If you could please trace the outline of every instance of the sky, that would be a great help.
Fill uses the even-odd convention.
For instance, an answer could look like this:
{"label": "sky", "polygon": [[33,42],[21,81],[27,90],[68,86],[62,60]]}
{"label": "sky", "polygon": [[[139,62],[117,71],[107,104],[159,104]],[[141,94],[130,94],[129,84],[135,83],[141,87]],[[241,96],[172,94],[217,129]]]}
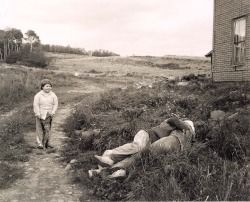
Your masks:
{"label": "sky", "polygon": [[24,35],[29,30],[35,31],[43,44],[70,46],[74,48],[83,48],[87,51],[101,49],[110,51],[125,56],[139,55],[158,56],[171,55],[194,56],[203,56],[212,49],[213,13],[213,0],[0,0],[0,29],[13,28],[20,29]]}

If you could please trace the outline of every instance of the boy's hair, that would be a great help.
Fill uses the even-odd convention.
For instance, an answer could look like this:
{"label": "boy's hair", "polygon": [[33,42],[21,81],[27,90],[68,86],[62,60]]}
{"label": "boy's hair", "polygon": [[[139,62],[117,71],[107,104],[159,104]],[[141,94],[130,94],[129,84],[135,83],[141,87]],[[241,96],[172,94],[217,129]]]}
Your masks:
{"label": "boy's hair", "polygon": [[41,91],[46,84],[50,84],[52,88],[52,82],[48,79],[43,79],[41,82]]}

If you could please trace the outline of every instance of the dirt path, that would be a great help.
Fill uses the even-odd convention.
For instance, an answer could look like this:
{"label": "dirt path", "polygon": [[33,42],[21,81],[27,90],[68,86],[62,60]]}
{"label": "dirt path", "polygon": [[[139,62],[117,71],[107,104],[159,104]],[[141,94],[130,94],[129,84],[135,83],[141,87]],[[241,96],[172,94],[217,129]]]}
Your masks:
{"label": "dirt path", "polygon": [[[26,140],[31,147],[34,148],[30,156],[30,160],[22,165],[21,165],[25,170],[25,175],[23,179],[19,180],[8,189],[0,190],[0,202],[28,202],[32,201],[47,202],[76,202],[80,201],[79,198],[82,194],[85,195],[82,190],[74,184],[70,183],[70,171],[65,169],[65,165],[60,162],[60,150],[63,146],[63,141],[66,137],[63,131],[61,126],[64,122],[67,116],[69,115],[72,108],[70,105],[66,105],[59,108],[57,114],[54,119],[53,134],[52,142],[56,148],[49,152],[44,151],[36,149],[35,133],[31,132],[26,135]],[[88,197],[83,201],[89,201]]]}

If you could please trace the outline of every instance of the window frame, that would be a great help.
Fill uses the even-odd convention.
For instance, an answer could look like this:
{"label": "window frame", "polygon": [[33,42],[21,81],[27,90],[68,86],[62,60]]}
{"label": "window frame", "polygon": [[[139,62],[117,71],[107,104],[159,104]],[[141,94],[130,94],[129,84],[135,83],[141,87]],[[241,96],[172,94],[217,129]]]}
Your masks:
{"label": "window frame", "polygon": [[[247,30],[247,16],[245,15],[240,17],[239,17],[232,20],[232,63],[233,67],[240,66],[244,66],[246,63],[246,46]],[[236,37],[235,26],[236,28],[235,24],[238,20],[239,21],[241,20],[245,20],[245,35],[244,40],[238,41],[236,44],[235,41],[235,35]],[[238,62],[237,60],[236,62],[236,51],[235,47],[240,44],[244,44],[244,51],[243,60]]]}

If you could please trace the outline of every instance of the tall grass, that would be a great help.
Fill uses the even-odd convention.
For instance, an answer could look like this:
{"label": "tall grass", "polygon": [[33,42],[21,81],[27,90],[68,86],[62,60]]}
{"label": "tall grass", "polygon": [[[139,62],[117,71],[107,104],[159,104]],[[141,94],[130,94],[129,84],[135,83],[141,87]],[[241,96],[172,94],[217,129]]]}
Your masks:
{"label": "tall grass", "polygon": [[22,71],[14,69],[8,69],[8,71],[0,69],[1,70],[0,91],[0,95],[1,99],[0,101],[0,105],[11,105],[16,102],[18,102],[27,97],[31,90],[32,91],[37,86],[35,85],[34,84],[34,80],[30,78],[30,76],[27,71]]}
{"label": "tall grass", "polygon": [[[154,84],[153,88],[145,87],[140,89],[132,88],[125,90],[117,89],[104,94],[97,99],[90,100],[83,100],[81,104],[64,125],[70,138],[67,142],[64,153],[66,162],[75,157],[79,161],[75,165],[75,181],[92,190],[92,194],[100,199],[117,200],[165,201],[174,200],[213,200],[217,201],[226,200],[249,200],[250,181],[248,167],[250,151],[250,144],[248,140],[250,129],[249,124],[250,120],[249,113],[245,109],[249,102],[248,96],[249,88],[248,84],[242,83],[228,83],[216,84],[204,79],[202,81],[190,79],[188,86],[177,86],[177,81],[165,81]],[[108,171],[89,180],[87,173],[88,169],[97,167],[92,158],[93,154],[102,154],[104,150],[116,147],[132,140],[136,132],[141,129],[147,129],[158,124],[169,116],[186,117],[190,118],[195,122],[197,137],[197,142],[193,144],[192,150],[184,154],[173,154],[157,156],[149,152],[145,151],[137,161],[129,168],[127,179],[123,180],[111,180],[106,178]],[[86,130],[100,127],[102,131],[99,137],[93,140],[92,144],[86,145],[75,130]],[[224,110],[228,116],[237,112],[239,114],[233,119],[226,119],[220,122],[212,123],[210,119],[210,113],[214,110]],[[214,104],[223,97],[225,105]]]}
{"label": "tall grass", "polygon": [[0,110],[6,109],[10,109],[14,106],[12,105],[16,105],[20,102],[27,100],[31,103],[34,96],[40,89],[40,81],[45,78],[51,79],[57,88],[64,86],[74,86],[73,76],[67,76],[62,73],[56,73],[48,70],[44,71],[36,71],[32,69],[24,68],[16,68],[0,68]]}
{"label": "tall grass", "polygon": [[23,177],[23,170],[19,167],[17,162],[24,162],[28,161],[28,155],[31,151],[31,148],[27,144],[24,139],[24,133],[29,129],[34,129],[34,119],[32,110],[31,106],[20,109],[3,120],[1,121],[0,130],[0,176],[1,180],[0,184],[0,188],[5,188],[9,186],[13,182],[19,178]]}

